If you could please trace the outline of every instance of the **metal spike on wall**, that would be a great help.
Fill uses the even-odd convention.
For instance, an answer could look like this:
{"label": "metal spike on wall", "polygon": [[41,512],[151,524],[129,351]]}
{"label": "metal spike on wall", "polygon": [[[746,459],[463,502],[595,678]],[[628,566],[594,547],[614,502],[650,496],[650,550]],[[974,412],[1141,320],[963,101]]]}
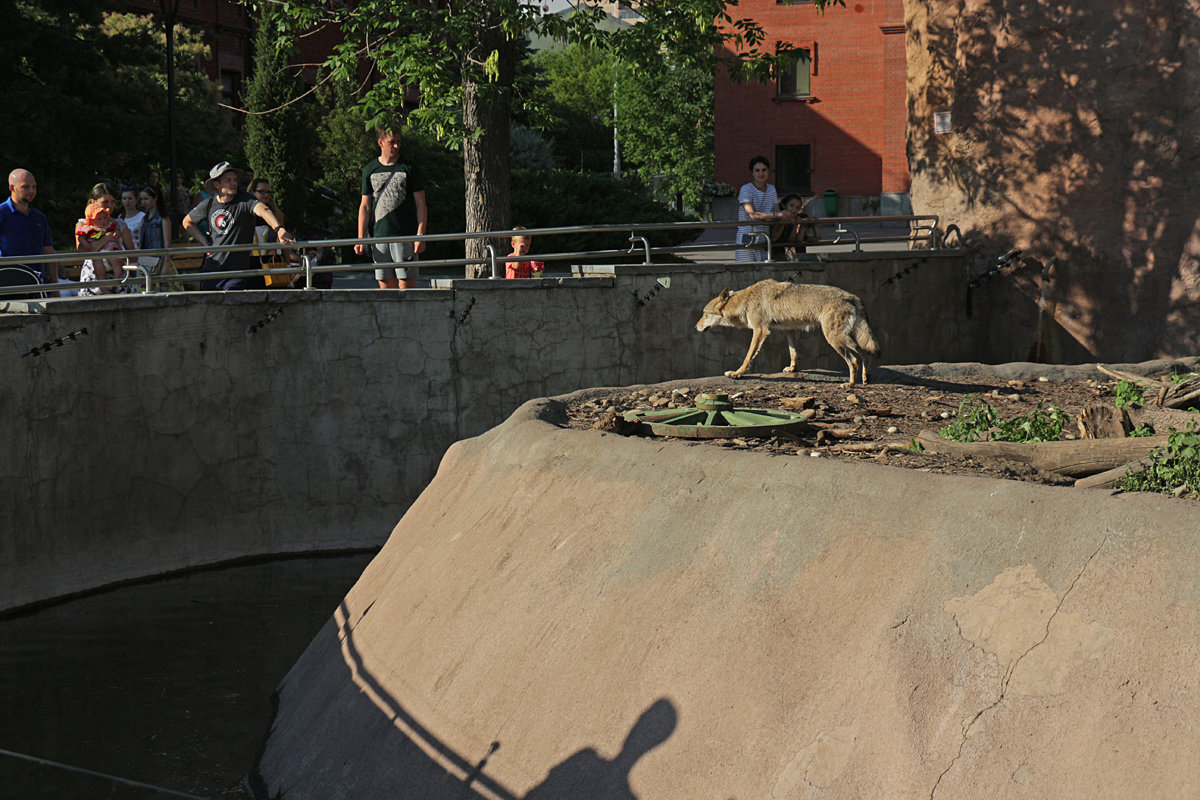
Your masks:
{"label": "metal spike on wall", "polygon": [[89,334],[87,328],[81,328],[81,329],[37,346],[28,351],[23,353],[21,357],[36,357],[50,351],[52,349],[61,347],[69,341],[74,341]]}

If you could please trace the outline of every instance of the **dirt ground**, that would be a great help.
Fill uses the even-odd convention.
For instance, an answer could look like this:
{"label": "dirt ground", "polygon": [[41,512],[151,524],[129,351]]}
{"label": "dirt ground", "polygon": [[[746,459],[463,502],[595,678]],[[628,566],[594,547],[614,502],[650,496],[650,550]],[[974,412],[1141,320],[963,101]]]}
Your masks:
{"label": "dirt ground", "polygon": [[[1096,405],[1115,407],[1115,379],[1085,367],[1000,366],[990,375],[986,365],[939,365],[902,371],[886,369],[874,370],[869,385],[850,388],[842,385],[845,376],[822,371],[784,375],[748,376],[739,381],[710,379],[612,391],[596,390],[576,395],[567,406],[570,427],[611,431],[628,435],[648,435],[622,423],[624,411],[692,407],[700,393],[726,392],[737,407],[812,413],[808,426],[789,435],[691,440],[698,445],[769,452],[785,456],[824,457],[871,462],[938,473],[982,476],[1070,486],[1076,479],[1013,461],[935,454],[912,448],[913,440],[923,430],[936,431],[954,422],[963,399],[972,394],[982,398],[1006,420],[1029,412],[1041,404],[1043,410],[1052,406],[1070,415],[1061,439],[1080,438],[1077,417],[1085,407]],[[1173,426],[1182,430],[1193,416],[1187,412],[1156,407],[1151,396],[1143,409],[1128,409],[1133,427],[1145,425],[1164,435]],[[1158,369],[1133,370],[1137,374],[1161,378],[1182,367],[1176,363],[1148,362]]]}

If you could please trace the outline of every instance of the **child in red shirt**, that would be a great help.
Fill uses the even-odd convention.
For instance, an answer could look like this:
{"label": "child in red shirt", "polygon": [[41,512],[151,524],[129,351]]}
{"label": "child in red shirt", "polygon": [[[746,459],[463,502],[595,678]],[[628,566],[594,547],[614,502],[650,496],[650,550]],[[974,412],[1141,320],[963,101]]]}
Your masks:
{"label": "child in red shirt", "polygon": [[[543,273],[544,265],[540,262],[526,261],[506,262],[506,279],[541,277]],[[531,237],[527,235],[517,235],[510,238],[512,250],[509,256],[523,256],[529,253],[531,244]],[[525,230],[518,226],[513,230]]]}

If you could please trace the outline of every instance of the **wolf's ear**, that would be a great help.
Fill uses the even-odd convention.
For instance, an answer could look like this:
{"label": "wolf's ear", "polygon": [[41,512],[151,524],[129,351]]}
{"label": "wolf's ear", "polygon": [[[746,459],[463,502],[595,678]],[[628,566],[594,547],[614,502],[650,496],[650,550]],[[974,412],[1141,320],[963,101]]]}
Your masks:
{"label": "wolf's ear", "polygon": [[731,290],[725,288],[719,295],[721,299],[728,299],[732,294]]}

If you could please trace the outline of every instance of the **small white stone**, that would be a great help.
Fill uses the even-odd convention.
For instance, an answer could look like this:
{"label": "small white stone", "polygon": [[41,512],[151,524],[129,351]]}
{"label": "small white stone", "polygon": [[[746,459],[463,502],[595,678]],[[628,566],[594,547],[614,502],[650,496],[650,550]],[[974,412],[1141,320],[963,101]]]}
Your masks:
{"label": "small white stone", "polygon": [[1048,378],[1044,376],[1040,376],[1036,379],[1040,382],[1049,382]]}
{"label": "small white stone", "polygon": [[819,451],[815,450],[813,450],[809,452],[809,456],[812,457],[821,457],[822,455]]}
{"label": "small white stone", "polygon": [[939,414],[940,419],[949,419],[951,415],[948,411],[944,411]]}
{"label": "small white stone", "polygon": [[890,435],[896,434],[899,432],[899,428],[896,426],[889,426],[885,431]]}

